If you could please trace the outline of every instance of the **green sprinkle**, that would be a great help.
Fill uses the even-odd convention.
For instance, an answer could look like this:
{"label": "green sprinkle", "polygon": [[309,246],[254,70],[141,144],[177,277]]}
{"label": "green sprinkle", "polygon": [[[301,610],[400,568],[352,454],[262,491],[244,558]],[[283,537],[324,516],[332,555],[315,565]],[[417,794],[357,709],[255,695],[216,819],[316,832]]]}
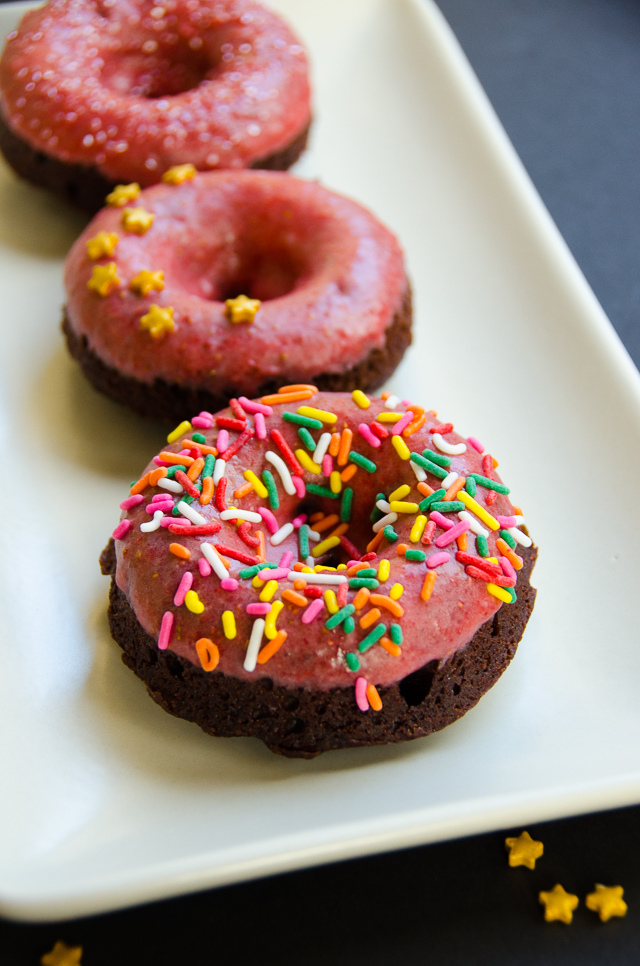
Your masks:
{"label": "green sprinkle", "polygon": [[466,478],[465,488],[468,494],[473,498],[476,494],[477,490],[477,486],[476,481],[471,475]]}
{"label": "green sprinkle", "polygon": [[322,421],[299,415],[298,413],[284,412],[282,417],[285,421],[293,423],[297,425],[306,427],[308,429],[322,429]]}
{"label": "green sprinkle", "polygon": [[506,495],[510,493],[510,489],[502,484],[475,473],[471,473],[467,478],[472,477],[477,484],[486,488],[497,492]]}
{"label": "green sprinkle", "polygon": [[383,532],[384,536],[388,541],[393,542],[398,539],[398,535],[390,524],[384,527]]}
{"label": "green sprinkle", "polygon": [[299,547],[299,555],[302,560],[306,560],[310,553],[308,532],[309,534],[309,528],[307,524],[303,524],[299,529],[298,533]]}
{"label": "green sprinkle", "polygon": [[263,562],[244,569],[239,572],[239,577],[242,579],[250,579],[257,575],[261,570],[268,569],[278,569],[278,564],[271,562]]}
{"label": "green sprinkle", "polygon": [[328,619],[325,625],[327,629],[332,630],[348,618],[354,613],[356,607],[352,604],[347,604]]}
{"label": "green sprinkle", "polygon": [[358,571],[356,576],[359,578],[376,577],[377,572],[375,568],[363,568]]}
{"label": "green sprinkle", "polygon": [[179,471],[185,471],[185,466],[181,464],[174,464],[168,468],[167,477],[165,478],[172,479],[175,477],[175,473]]}
{"label": "green sprinkle", "polygon": [[356,590],[364,587],[370,590],[376,590],[379,586],[379,580],[372,578],[363,578],[355,577],[350,579],[349,580],[349,588]]}
{"label": "green sprinkle", "polygon": [[410,455],[410,461],[421,467],[427,472],[443,480],[448,474],[446,470],[420,455],[412,452]]}
{"label": "green sprinkle", "polygon": [[476,547],[479,555],[485,558],[489,556],[489,551],[487,538],[484,535],[480,534],[476,536]]}
{"label": "green sprinkle", "polygon": [[445,496],[446,492],[445,488],[440,488],[419,503],[419,509],[421,513],[424,513],[431,508],[432,504],[436,503],[441,500]]}
{"label": "green sprinkle", "polygon": [[465,504],[460,501],[453,500],[449,501],[435,502],[431,504],[431,511],[438,511],[442,513],[448,513],[461,512],[465,510]]}
{"label": "green sprinkle", "polygon": [[393,643],[399,646],[403,643],[403,634],[402,629],[400,625],[396,623],[392,623],[390,626],[390,636]]}
{"label": "green sprinkle", "polygon": [[329,488],[321,486],[315,484],[307,483],[306,488],[307,493],[337,500],[340,494],[334,492]]}
{"label": "green sprinkle", "polygon": [[129,487],[130,488],[134,486],[138,481],[139,480],[134,480],[130,482]]}
{"label": "green sprinkle", "polygon": [[405,554],[405,559],[409,561],[419,562],[423,562],[426,558],[426,553],[418,549],[408,549]]}
{"label": "green sprinkle", "polygon": [[178,509],[177,505],[174,505],[173,510],[172,508],[171,514],[172,516],[177,517],[181,515],[179,510]]}
{"label": "green sprinkle", "polygon": [[452,462],[452,458],[429,449],[425,449],[423,452],[424,457],[431,461],[431,462],[447,468],[451,467]]}
{"label": "green sprinkle", "polygon": [[517,600],[517,596],[514,589],[510,587],[508,588],[504,588],[511,594],[511,598],[512,598],[510,603],[515,603]]}
{"label": "green sprinkle", "polygon": [[374,507],[370,515],[370,519],[372,523],[375,523],[385,515],[375,504],[380,500],[386,499],[385,494],[383,493],[377,493],[374,503]]}
{"label": "green sprinkle", "polygon": [[303,443],[310,452],[314,452],[316,448],[316,443],[315,441],[309,432],[305,427],[300,427],[298,430],[298,434]]}
{"label": "green sprinkle", "polygon": [[348,667],[350,671],[356,671],[360,669],[360,662],[355,654],[349,652],[345,655],[345,659]]}
{"label": "green sprinkle", "polygon": [[372,461],[358,453],[351,451],[349,455],[349,458],[352,462],[368,471],[370,473],[377,471],[377,465]]}
{"label": "green sprinkle", "polygon": [[510,533],[509,534],[507,530],[501,529],[499,535],[508,545],[512,550],[516,550],[516,542]]}
{"label": "green sprinkle", "polygon": [[277,510],[279,507],[279,498],[274,478],[272,474],[269,470],[263,470],[262,474],[262,479],[267,490],[270,506],[272,510]]}
{"label": "green sprinkle", "polygon": [[340,515],[342,522],[349,522],[351,515],[351,509],[353,497],[353,489],[350,487],[343,489]]}
{"label": "green sprinkle", "polygon": [[358,647],[359,653],[364,653],[371,647],[378,642],[378,641],[386,632],[386,626],[383,624],[379,624],[359,643]]}
{"label": "green sprinkle", "polygon": [[192,440],[197,443],[207,444],[206,443],[206,438],[203,434],[199,433],[194,433],[192,436]]}
{"label": "green sprinkle", "polygon": [[348,616],[345,620],[343,624],[343,629],[344,633],[348,634],[352,633],[355,629],[355,621],[352,616]]}
{"label": "green sprinkle", "polygon": [[205,461],[202,473],[203,478],[212,476],[214,468],[215,462],[215,458],[212,454],[208,454],[205,458]]}

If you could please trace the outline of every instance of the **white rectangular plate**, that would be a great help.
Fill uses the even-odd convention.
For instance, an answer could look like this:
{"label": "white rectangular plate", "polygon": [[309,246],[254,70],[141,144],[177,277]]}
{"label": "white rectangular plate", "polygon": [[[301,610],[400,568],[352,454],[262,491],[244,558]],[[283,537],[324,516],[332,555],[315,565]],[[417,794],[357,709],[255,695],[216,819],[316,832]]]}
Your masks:
{"label": "white rectangular plate", "polygon": [[[640,518],[633,493],[639,477],[640,381],[634,368],[552,223],[436,6],[414,0],[284,0],[278,4],[308,44],[314,67],[315,113],[312,148],[298,170],[366,203],[397,232],[405,248],[416,294],[416,342],[390,384],[399,394],[437,407],[444,418],[482,439],[499,461],[541,550],[535,581],[540,590],[535,612],[513,666],[473,712],[441,734],[405,745],[330,753],[308,762],[277,759],[256,740],[215,740],[155,707],[141,683],[122,665],[106,623],[107,583],[96,560],[118,518],[117,506],[131,480],[163,442],[162,428],[144,423],[93,392],[66,354],[59,331],[62,259],[83,221],[53,199],[0,169],[0,281],[2,294],[0,418],[2,519],[0,533],[1,675],[0,907],[5,914],[26,918],[68,917],[327,861],[632,802],[640,798],[640,752],[638,607]],[[9,31],[23,7],[0,8],[1,33]]]}

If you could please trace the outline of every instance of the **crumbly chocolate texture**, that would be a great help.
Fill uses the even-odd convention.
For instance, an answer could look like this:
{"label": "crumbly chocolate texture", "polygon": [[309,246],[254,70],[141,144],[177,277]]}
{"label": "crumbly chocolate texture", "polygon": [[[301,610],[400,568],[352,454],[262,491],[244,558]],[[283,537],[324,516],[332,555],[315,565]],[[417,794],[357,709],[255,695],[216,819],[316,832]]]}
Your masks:
{"label": "crumbly chocolate texture", "polygon": [[309,758],[331,749],[401,742],[428,735],[445,727],[464,715],[493,686],[513,657],[534,606],[536,591],[528,582],[538,553],[535,546],[521,551],[524,565],[518,576],[517,603],[502,606],[492,619],[483,625],[468,644],[444,662],[432,661],[391,687],[378,689],[384,706],[380,711],[363,713],[356,707],[353,688],[338,688],[327,691],[284,688],[264,678],[250,683],[216,672],[206,672],[169,651],[160,651],[155,640],[142,629],[125,594],[115,585],[115,548],[111,540],[100,559],[103,573],[112,575],[109,612],[110,632],[123,651],[122,660],[145,683],[152,698],[168,712],[197,724],[207,733],[218,737],[251,736],[259,738],[274,752],[288,757]]}
{"label": "crumbly chocolate texture", "polygon": [[[5,159],[18,175],[37,185],[48,188],[72,204],[92,214],[104,207],[106,195],[113,190],[115,183],[104,177],[96,167],[62,161],[35,148],[17,134],[0,114],[0,148]],[[283,149],[253,163],[251,168],[284,171],[294,164],[306,146],[310,125],[310,121],[306,128]]]}
{"label": "crumbly chocolate texture", "polygon": [[[147,383],[125,375],[103,362],[91,348],[86,337],[76,335],[65,312],[62,325],[70,354],[79,362],[86,377],[96,389],[142,416],[174,424],[183,420],[187,415],[205,411],[214,413],[227,406],[229,398],[246,393],[233,385],[221,386],[217,393],[159,379]],[[321,391],[352,391],[357,388],[369,392],[379,388],[395,370],[411,342],[412,303],[410,287],[407,282],[407,289],[386,333],[384,347],[372,349],[357,365],[340,373],[321,373],[313,377],[312,382]],[[276,392],[285,382],[298,382],[294,372],[270,379],[245,394],[254,397]]]}

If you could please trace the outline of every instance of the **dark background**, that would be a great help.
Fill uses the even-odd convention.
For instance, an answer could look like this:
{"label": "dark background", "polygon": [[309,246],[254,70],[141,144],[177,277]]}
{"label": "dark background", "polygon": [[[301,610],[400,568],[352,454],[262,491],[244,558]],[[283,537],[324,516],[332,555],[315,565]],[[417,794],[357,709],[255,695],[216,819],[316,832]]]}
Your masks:
{"label": "dark background", "polygon": [[[440,966],[623,966],[640,964],[640,807],[529,827],[546,846],[535,871],[508,868],[502,832],[285,875],[101,917],[51,925],[30,926],[0,922],[0,966],[34,966],[57,939],[84,946],[83,966],[199,966],[211,963],[269,966],[382,966],[436,964]],[[640,361],[640,123],[640,0],[439,0],[439,5],[455,31],[537,187],[586,276],[637,365]],[[536,894],[559,882],[582,899],[571,926],[544,923]],[[595,882],[624,885],[629,916],[604,924],[583,905]]]}

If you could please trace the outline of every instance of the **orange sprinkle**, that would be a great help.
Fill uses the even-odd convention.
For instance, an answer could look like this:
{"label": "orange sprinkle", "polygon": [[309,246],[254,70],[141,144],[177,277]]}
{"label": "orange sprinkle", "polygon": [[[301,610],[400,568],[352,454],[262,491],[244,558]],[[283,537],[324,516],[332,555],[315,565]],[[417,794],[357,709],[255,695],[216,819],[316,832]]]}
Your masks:
{"label": "orange sprinkle", "polygon": [[183,439],[180,444],[184,448],[188,448],[193,451],[197,451],[198,455],[212,455],[217,458],[218,453],[217,449],[214,447],[207,446],[203,444],[194,442],[193,440],[187,439]]}
{"label": "orange sprinkle", "polygon": [[408,548],[407,544],[401,543],[397,544],[396,551],[397,549],[397,554],[401,556],[405,556]]}
{"label": "orange sprinkle", "polygon": [[338,523],[340,519],[337,514],[331,514],[315,524],[313,528],[316,532],[321,533]]}
{"label": "orange sprinkle", "polygon": [[239,499],[249,494],[253,489],[253,485],[249,480],[238,487],[234,492],[234,499]]}
{"label": "orange sprinkle", "polygon": [[357,465],[352,463],[348,465],[344,471],[340,474],[340,478],[342,482],[348,482],[356,473],[358,469]]}
{"label": "orange sprinkle", "polygon": [[435,418],[437,418],[438,412],[432,409],[427,411],[427,412]]}
{"label": "orange sprinkle", "polygon": [[370,562],[357,562],[348,568],[346,572],[347,576],[352,577],[356,575],[358,571],[364,569],[368,569],[370,565]]}
{"label": "orange sprinkle", "polygon": [[313,524],[325,518],[325,514],[321,511],[320,511],[310,516],[307,522],[310,524]]}
{"label": "orange sprinkle", "polygon": [[287,637],[287,632],[284,630],[279,630],[275,637],[266,644],[259,653],[257,657],[258,663],[263,664],[265,663],[274,655],[284,642]]}
{"label": "orange sprinkle", "polygon": [[407,411],[410,411],[414,413],[414,418],[419,419],[425,412],[424,408],[414,404],[409,404],[407,407]]}
{"label": "orange sprinkle", "polygon": [[347,462],[353,436],[352,431],[348,428],[345,427],[342,431],[337,461],[339,466],[344,466]]}
{"label": "orange sprinkle", "polygon": [[520,506],[513,505],[514,512],[516,515],[520,515],[522,516],[524,515],[522,510]]}
{"label": "orange sprinkle", "polygon": [[356,609],[356,610],[360,610],[364,607],[368,600],[370,596],[370,591],[366,588],[360,588],[357,593],[352,602]]}
{"label": "orange sprinkle", "polygon": [[390,391],[386,391],[382,393],[380,398],[384,401],[385,401],[390,397],[391,393]]}
{"label": "orange sprinkle", "polygon": [[360,620],[359,624],[362,629],[366,629],[374,623],[381,617],[381,613],[379,609],[374,607],[363,616]]}
{"label": "orange sprinkle", "polygon": [[377,711],[381,710],[383,706],[382,701],[376,688],[373,684],[368,684],[366,691],[366,695],[372,710]]}
{"label": "orange sprinkle", "polygon": [[195,482],[200,474],[204,466],[204,458],[198,457],[192,464],[187,471],[187,475],[189,479],[193,482]]}
{"label": "orange sprinkle", "polygon": [[417,488],[422,495],[426,497],[432,495],[434,491],[426,482],[417,482]]}
{"label": "orange sprinkle", "polygon": [[182,545],[178,543],[171,543],[169,547],[170,551],[176,556],[183,559],[190,559],[191,553],[187,548]]}
{"label": "orange sprinkle", "polygon": [[334,531],[327,536],[327,539],[334,537],[340,537],[348,531],[349,527],[349,523],[341,523]]}
{"label": "orange sprinkle", "polygon": [[314,393],[308,390],[303,390],[301,391],[270,395],[262,397],[261,401],[263,405],[274,405],[303,400],[311,398],[314,394]]}
{"label": "orange sprinkle", "polygon": [[187,456],[169,452],[161,452],[158,457],[165,462],[175,465],[181,464],[185,466],[191,466],[194,462],[194,458]]}
{"label": "orange sprinkle", "polygon": [[168,475],[168,470],[164,467],[160,467],[150,472],[148,480],[150,486],[157,486],[159,479],[163,478]]}
{"label": "orange sprinkle", "polygon": [[226,569],[230,569],[231,564],[229,560],[220,553],[215,545],[211,544],[214,551],[220,559],[223,564],[226,568]]}
{"label": "orange sprinkle", "polygon": [[282,598],[287,601],[299,607],[306,607],[309,601],[307,597],[288,589],[287,589],[282,592]]}
{"label": "orange sprinkle", "polygon": [[398,602],[387,596],[373,593],[370,597],[370,603],[377,607],[382,607],[390,611],[395,617],[400,618],[404,615],[404,609]]}
{"label": "orange sprinkle", "polygon": [[498,538],[496,542],[497,549],[508,559],[516,570],[522,569],[523,565],[523,561],[521,557],[516,554],[506,543],[502,538]]}
{"label": "orange sprinkle", "polygon": [[306,565],[303,564],[299,562],[295,562],[293,565],[292,569],[297,572],[301,572]]}
{"label": "orange sprinkle", "polygon": [[130,492],[131,495],[136,495],[140,493],[148,486],[150,473],[147,473],[141,478],[131,487]]}
{"label": "orange sprinkle", "polygon": [[466,552],[468,548],[468,544],[467,533],[463,532],[456,540],[458,548],[461,551]]}
{"label": "orange sprinkle", "polygon": [[265,538],[264,534],[262,530],[256,530],[255,533],[256,537],[259,541],[259,545],[256,549],[256,555],[259,562],[266,562],[266,547]]}
{"label": "orange sprinkle", "polygon": [[419,415],[417,415],[415,419],[404,429],[402,433],[403,437],[408,438],[423,426],[426,420],[426,415],[424,411]]}
{"label": "orange sprinkle", "polygon": [[328,452],[332,457],[336,457],[338,455],[340,442],[340,433],[332,433],[330,443],[328,448]]}
{"label": "orange sprinkle", "polygon": [[200,505],[206,505],[210,503],[213,496],[214,490],[213,477],[206,477],[203,479],[202,490],[199,500]]}
{"label": "orange sprinkle", "polygon": [[296,591],[300,591],[304,589],[307,585],[307,581],[303,578],[299,578],[294,581],[294,587]]}
{"label": "orange sprinkle", "polygon": [[493,456],[492,458],[493,466],[494,468],[498,468],[499,464],[499,463]]}
{"label": "orange sprinkle", "polygon": [[208,671],[213,671],[218,664],[220,656],[218,646],[207,638],[201,638],[196,643],[196,650],[202,666],[203,670]]}
{"label": "orange sprinkle", "polygon": [[390,640],[388,637],[383,636],[379,642],[388,653],[395,657],[400,656],[401,652],[401,648]]}
{"label": "orange sprinkle", "polygon": [[309,391],[315,394],[319,391],[315,386],[308,384],[293,384],[295,385],[284,386],[278,389],[278,394],[288,394],[293,392],[304,391]]}
{"label": "orange sprinkle", "polygon": [[443,501],[452,501],[460,490],[462,489],[466,482],[465,477],[459,476],[452,484],[446,492],[443,498]]}
{"label": "orange sprinkle", "polygon": [[426,574],[420,594],[421,600],[426,601],[430,599],[437,576],[435,570],[432,570]]}
{"label": "orange sprinkle", "polygon": [[384,532],[383,529],[380,529],[369,543],[366,548],[367,553],[376,551],[382,540],[384,536]]}

